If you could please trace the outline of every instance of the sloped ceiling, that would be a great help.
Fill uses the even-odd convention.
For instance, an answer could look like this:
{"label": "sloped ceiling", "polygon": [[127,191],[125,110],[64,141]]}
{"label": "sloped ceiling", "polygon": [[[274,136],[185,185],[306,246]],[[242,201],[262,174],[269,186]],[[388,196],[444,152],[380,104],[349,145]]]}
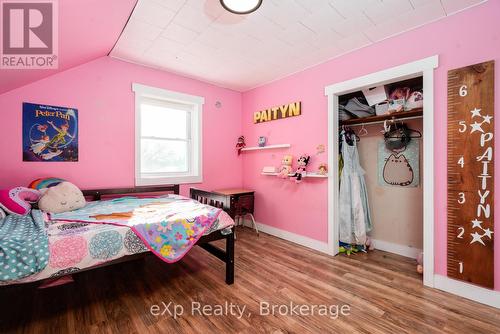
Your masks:
{"label": "sloped ceiling", "polygon": [[117,58],[162,69],[209,82],[239,91],[244,91],[327,60],[408,30],[442,18],[483,2],[485,0],[265,0],[257,12],[243,16],[232,14],[223,9],[218,0],[139,0],[138,5],[111,55]]}
{"label": "sloped ceiling", "polygon": [[0,70],[0,94],[43,78],[106,55],[110,52],[120,35],[134,7],[136,0],[59,0],[59,37],[59,68],[52,70]]}

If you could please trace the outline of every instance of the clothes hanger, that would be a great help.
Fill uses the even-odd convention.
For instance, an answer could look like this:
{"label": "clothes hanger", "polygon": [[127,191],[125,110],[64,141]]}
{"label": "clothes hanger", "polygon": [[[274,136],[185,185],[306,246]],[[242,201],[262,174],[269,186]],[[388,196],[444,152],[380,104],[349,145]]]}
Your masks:
{"label": "clothes hanger", "polygon": [[385,129],[384,137],[387,138],[399,138],[403,137],[416,138],[421,138],[422,136],[421,132],[420,131],[409,128],[405,123],[401,122],[400,123],[394,122],[392,125],[391,124],[387,130],[385,122],[384,124],[384,131]]}
{"label": "clothes hanger", "polygon": [[365,125],[363,122],[361,129],[359,130],[357,135],[359,136],[359,137],[368,135],[368,132],[366,128],[365,129]]}
{"label": "clothes hanger", "polygon": [[360,140],[359,136],[358,136],[352,128],[346,127],[345,128],[345,132],[344,134],[346,138],[346,142],[350,145],[353,145],[354,141],[359,142]]}
{"label": "clothes hanger", "polygon": [[[385,134],[386,133],[390,131],[391,124],[390,123],[394,121],[395,120],[384,120],[383,125],[383,130],[381,130],[381,133]],[[389,122],[389,125],[388,123]]]}
{"label": "clothes hanger", "polygon": [[339,134],[339,139],[341,143],[342,139],[342,135],[345,139],[345,141],[348,145],[352,146],[353,144],[353,140],[355,140],[357,142],[361,141],[360,140],[360,138],[353,129],[347,126],[343,125],[342,124],[341,131]]}

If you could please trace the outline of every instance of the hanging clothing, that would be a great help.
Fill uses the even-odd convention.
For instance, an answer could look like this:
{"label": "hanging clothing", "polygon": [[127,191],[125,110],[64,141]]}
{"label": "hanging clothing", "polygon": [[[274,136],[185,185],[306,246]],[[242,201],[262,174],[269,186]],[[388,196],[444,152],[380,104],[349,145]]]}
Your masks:
{"label": "hanging clothing", "polygon": [[[344,165],[343,158],[341,153],[339,153],[339,180],[340,180],[342,172],[343,166]],[[339,185],[340,187],[340,182]]]}
{"label": "hanging clothing", "polygon": [[349,244],[364,245],[366,242],[366,235],[372,228],[366,185],[364,177],[364,171],[359,162],[359,157],[356,144],[356,140],[353,140],[352,146],[347,144],[346,139],[344,134],[342,134],[342,146],[343,166],[340,181],[339,204],[339,215],[340,241]]}

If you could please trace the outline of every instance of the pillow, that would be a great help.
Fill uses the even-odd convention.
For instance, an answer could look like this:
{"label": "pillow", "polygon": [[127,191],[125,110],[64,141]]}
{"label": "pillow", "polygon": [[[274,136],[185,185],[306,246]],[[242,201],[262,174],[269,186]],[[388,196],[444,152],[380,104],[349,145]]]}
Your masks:
{"label": "pillow", "polygon": [[57,185],[65,181],[65,180],[58,178],[51,177],[47,178],[42,178],[32,181],[28,187],[32,189],[40,190],[44,188],[49,188]]}
{"label": "pillow", "polygon": [[26,215],[30,212],[31,208],[30,202],[34,203],[38,201],[41,195],[39,191],[23,187],[16,187],[16,188],[0,190],[0,207],[8,213],[13,214],[22,215]]}
{"label": "pillow", "polygon": [[83,208],[86,204],[83,194],[79,188],[73,184],[65,181],[58,184],[58,185],[48,188],[42,190],[43,194],[38,203],[38,207],[45,212],[56,213],[60,213],[67,212]]}

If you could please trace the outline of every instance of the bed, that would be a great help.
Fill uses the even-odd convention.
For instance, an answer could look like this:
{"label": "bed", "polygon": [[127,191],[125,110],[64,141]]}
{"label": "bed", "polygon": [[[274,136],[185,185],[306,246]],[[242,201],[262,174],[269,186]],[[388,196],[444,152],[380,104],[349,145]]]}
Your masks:
{"label": "bed", "polygon": [[[141,257],[150,252],[143,241],[129,227],[106,224],[101,224],[73,221],[51,221],[47,214],[46,223],[50,252],[50,258],[46,267],[40,272],[16,281],[12,281],[7,284],[27,283],[44,280],[51,280],[84,271]],[[194,245],[199,246],[225,263],[225,283],[234,284],[234,235],[233,230],[234,222],[227,212],[228,205],[215,194],[195,189],[190,189],[190,198],[222,210],[213,224],[205,230],[203,234]],[[90,201],[111,200],[132,196],[142,198],[150,198],[158,195],[165,196],[167,193],[169,198],[177,200],[187,199],[179,195],[179,185],[156,187],[144,187],[113,189],[96,189],[83,191],[85,197]],[[225,240],[226,246],[224,250],[211,244],[214,240]]]}

